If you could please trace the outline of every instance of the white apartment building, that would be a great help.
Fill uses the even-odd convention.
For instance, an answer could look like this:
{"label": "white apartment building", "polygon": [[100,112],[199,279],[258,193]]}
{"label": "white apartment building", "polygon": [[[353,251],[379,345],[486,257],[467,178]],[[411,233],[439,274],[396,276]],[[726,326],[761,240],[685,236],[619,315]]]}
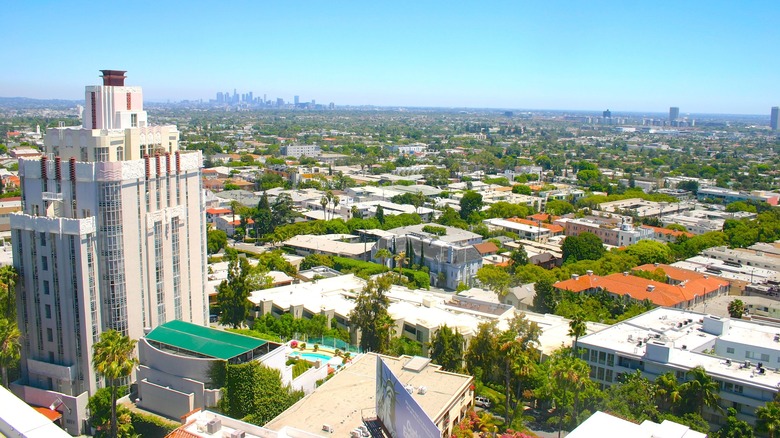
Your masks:
{"label": "white apartment building", "polygon": [[176,318],[203,325],[208,312],[205,291],[205,226],[201,174],[202,158],[199,152],[179,152],[176,126],[148,126],[140,88],[124,86],[124,71],[103,70],[103,85],[86,87],[86,108],[82,126],[48,129],[45,139],[45,157],[20,160],[19,171],[22,188],[22,212],[10,216],[15,267],[18,271],[17,307],[18,323],[23,336],[20,380],[11,386],[14,392],[30,404],[47,406],[58,399],[62,401],[65,428],[70,434],[84,434],[87,398],[104,384],[92,369],[92,347],[103,331],[113,329],[136,340],[144,335],[144,331]]}
{"label": "white apartment building", "polygon": [[[682,384],[687,378],[687,372],[700,365],[720,386],[720,405],[724,410],[730,407],[737,409],[739,419],[755,425],[755,410],[774,398],[780,383],[780,336],[776,325],[719,317],[677,309],[659,307],[646,313],[614,325],[604,330],[580,338],[578,344],[583,358],[591,366],[591,378],[603,386],[616,384],[622,375],[640,370],[644,376],[652,380],[667,372],[672,372]],[[725,423],[725,413],[705,409],[704,418],[715,426]]]}

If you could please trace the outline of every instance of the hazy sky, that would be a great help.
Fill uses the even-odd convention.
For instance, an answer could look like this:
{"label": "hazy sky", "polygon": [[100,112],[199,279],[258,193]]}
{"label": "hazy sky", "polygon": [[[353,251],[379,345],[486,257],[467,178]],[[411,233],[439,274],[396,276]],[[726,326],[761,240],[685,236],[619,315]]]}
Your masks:
{"label": "hazy sky", "polygon": [[254,92],[255,96],[314,99],[319,103],[550,109],[667,111],[669,106],[679,106],[682,112],[768,114],[771,106],[780,105],[780,1],[584,1],[381,1],[296,0],[108,2],[27,0],[3,4],[3,28],[0,34],[5,59],[0,70],[0,97],[83,99],[84,85],[100,84],[99,69],[128,70],[128,85],[143,86],[146,101],[214,98],[217,91]]}

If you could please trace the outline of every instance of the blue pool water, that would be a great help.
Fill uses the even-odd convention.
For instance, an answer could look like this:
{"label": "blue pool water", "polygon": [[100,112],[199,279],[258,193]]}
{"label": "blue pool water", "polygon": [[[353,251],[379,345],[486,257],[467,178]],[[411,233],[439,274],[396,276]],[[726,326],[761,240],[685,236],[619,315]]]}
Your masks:
{"label": "blue pool water", "polygon": [[333,357],[328,355],[317,353],[306,352],[302,353],[298,352],[294,352],[289,355],[291,356],[300,357],[310,362],[315,362],[318,360],[322,360],[323,363],[326,363]]}

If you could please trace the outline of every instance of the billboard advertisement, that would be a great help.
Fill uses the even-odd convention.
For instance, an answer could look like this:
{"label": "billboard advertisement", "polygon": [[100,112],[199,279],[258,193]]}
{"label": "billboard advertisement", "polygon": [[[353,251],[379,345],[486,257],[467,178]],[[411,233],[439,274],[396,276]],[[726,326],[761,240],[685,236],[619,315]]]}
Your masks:
{"label": "billboard advertisement", "polygon": [[413,397],[383,361],[381,357],[377,356],[376,379],[376,401],[375,406],[378,417],[393,438],[441,438],[441,433],[438,428],[423,410]]}

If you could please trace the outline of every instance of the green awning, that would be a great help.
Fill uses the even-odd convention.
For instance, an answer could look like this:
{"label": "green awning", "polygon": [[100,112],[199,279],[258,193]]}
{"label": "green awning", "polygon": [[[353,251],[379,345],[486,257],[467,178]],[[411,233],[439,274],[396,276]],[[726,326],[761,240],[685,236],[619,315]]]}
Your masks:
{"label": "green awning", "polygon": [[174,320],[157,327],[146,335],[146,339],[176,348],[219,359],[227,360],[253,350],[267,343],[267,341],[198,325],[178,320]]}

